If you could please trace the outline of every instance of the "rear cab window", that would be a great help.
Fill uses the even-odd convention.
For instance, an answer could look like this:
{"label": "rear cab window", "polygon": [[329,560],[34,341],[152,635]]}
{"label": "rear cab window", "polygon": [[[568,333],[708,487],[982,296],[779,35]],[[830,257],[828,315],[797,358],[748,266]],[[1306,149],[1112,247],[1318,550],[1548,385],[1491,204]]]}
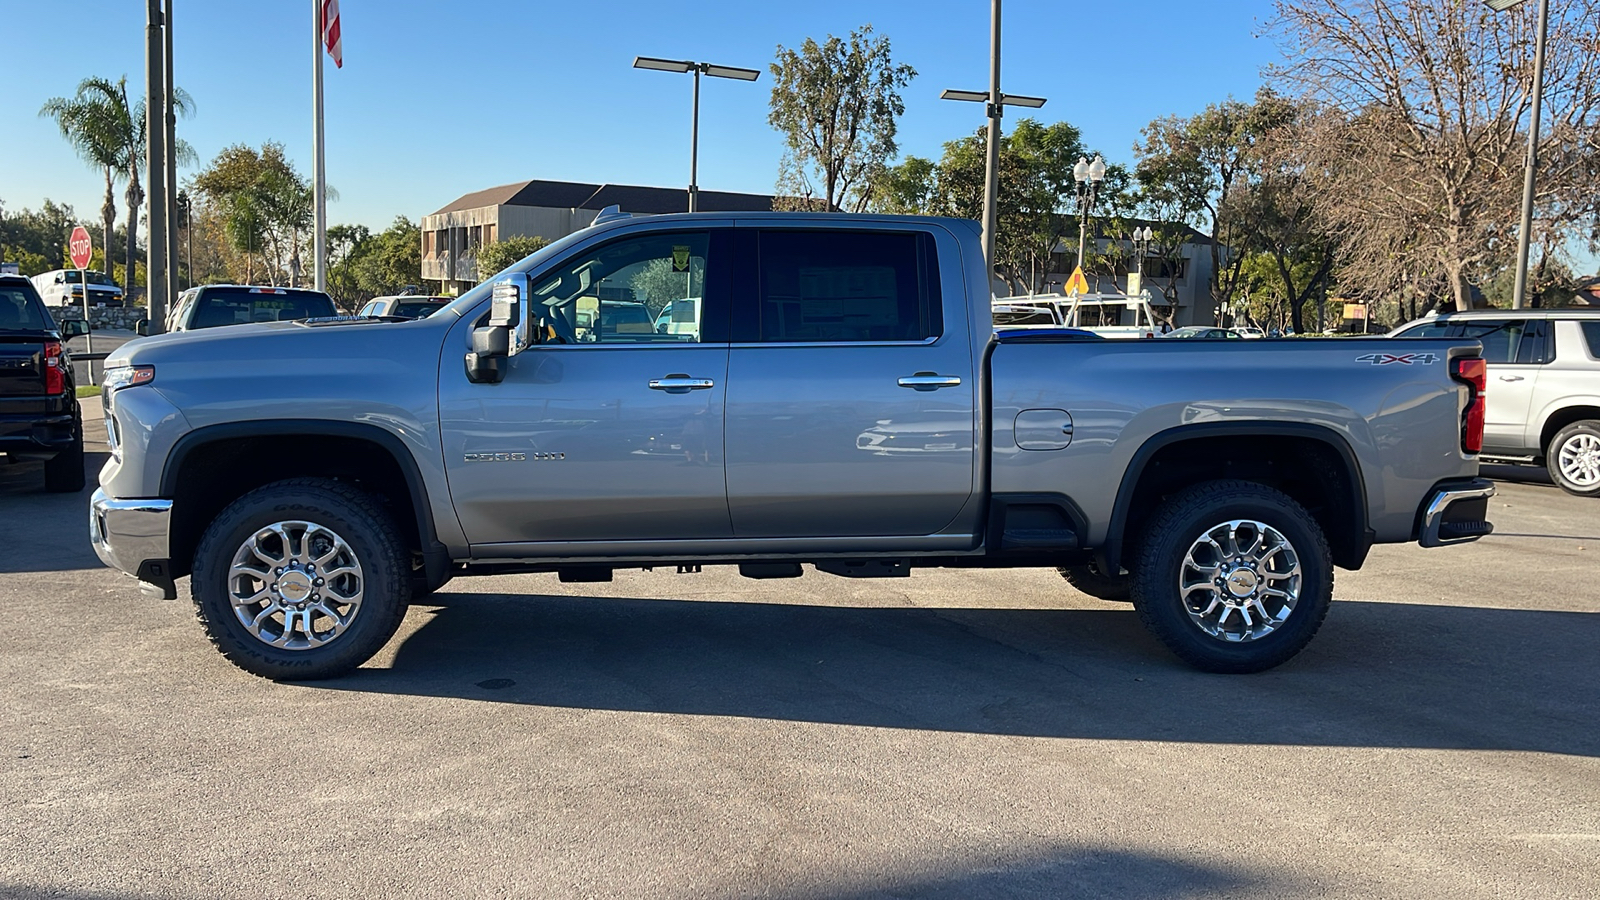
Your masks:
{"label": "rear cab window", "polygon": [[239,287],[219,287],[205,290],[197,300],[187,327],[193,329],[252,323],[284,321],[337,315],[330,298],[325,294],[306,290]]}
{"label": "rear cab window", "polygon": [[57,328],[29,282],[0,280],[0,332],[11,331],[53,331]]}

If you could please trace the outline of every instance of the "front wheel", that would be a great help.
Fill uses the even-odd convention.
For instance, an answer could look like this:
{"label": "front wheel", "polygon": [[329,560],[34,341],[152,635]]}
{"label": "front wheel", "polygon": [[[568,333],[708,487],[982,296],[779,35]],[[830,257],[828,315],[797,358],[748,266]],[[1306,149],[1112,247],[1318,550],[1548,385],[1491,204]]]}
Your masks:
{"label": "front wheel", "polygon": [[1165,500],[1148,524],[1132,567],[1132,599],[1145,625],[1175,654],[1200,670],[1221,673],[1248,673],[1268,670],[1292,658],[1313,638],[1330,608],[1333,582],[1331,554],[1319,524],[1298,502],[1281,492],[1253,482],[1221,480],[1196,485]]}
{"label": "front wheel", "polygon": [[1564,490],[1573,495],[1591,497],[1600,496],[1600,420],[1582,420],[1569,425],[1559,431],[1551,441],[1547,451],[1547,465],[1553,481]]}
{"label": "front wheel", "polygon": [[333,678],[355,669],[388,643],[403,617],[411,591],[409,553],[392,518],[376,499],[348,485],[326,479],[294,479],[264,486],[232,502],[208,527],[195,554],[190,588],[197,614],[213,644],[236,666],[259,676],[284,681]]}

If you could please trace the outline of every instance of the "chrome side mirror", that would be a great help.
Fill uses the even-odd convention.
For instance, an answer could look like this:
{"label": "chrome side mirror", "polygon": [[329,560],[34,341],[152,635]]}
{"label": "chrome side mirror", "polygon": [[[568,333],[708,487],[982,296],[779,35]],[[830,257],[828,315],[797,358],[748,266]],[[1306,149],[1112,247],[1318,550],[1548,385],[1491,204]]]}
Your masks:
{"label": "chrome side mirror", "polygon": [[89,330],[88,323],[83,320],[72,319],[64,321],[61,325],[61,332],[64,339],[69,339],[88,334]]}

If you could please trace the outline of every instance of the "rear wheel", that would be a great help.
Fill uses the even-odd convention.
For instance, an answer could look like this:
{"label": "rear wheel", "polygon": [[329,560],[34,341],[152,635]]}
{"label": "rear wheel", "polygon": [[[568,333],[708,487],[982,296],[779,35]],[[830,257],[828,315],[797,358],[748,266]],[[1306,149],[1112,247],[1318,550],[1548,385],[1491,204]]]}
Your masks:
{"label": "rear wheel", "polygon": [[1099,599],[1116,602],[1128,602],[1131,598],[1130,576],[1123,574],[1112,576],[1104,574],[1096,563],[1090,563],[1057,568],[1058,574],[1080,592]]}
{"label": "rear wheel", "polygon": [[1166,500],[1147,526],[1132,569],[1132,600],[1146,626],[1181,659],[1204,671],[1223,673],[1259,672],[1277,666],[1297,654],[1316,634],[1331,605],[1333,578],[1331,556],[1324,534],[1315,519],[1290,496],[1253,482],[1221,480],[1197,485]]}
{"label": "rear wheel", "polygon": [[278,680],[326,679],[345,674],[369,659],[391,638],[403,617],[411,592],[409,554],[391,517],[376,499],[350,486],[330,479],[298,479],[274,483],[246,494],[228,506],[207,529],[196,552],[190,587],[198,616],[215,646],[235,665],[253,674]]}
{"label": "rear wheel", "polygon": [[82,491],[86,484],[82,423],[77,426],[73,447],[59,453],[45,463],[45,488],[47,492],[58,493],[73,493]]}
{"label": "rear wheel", "polygon": [[1600,496],[1600,420],[1583,420],[1567,426],[1554,435],[1547,450],[1547,465],[1553,481],[1564,490],[1574,495],[1591,497]]}

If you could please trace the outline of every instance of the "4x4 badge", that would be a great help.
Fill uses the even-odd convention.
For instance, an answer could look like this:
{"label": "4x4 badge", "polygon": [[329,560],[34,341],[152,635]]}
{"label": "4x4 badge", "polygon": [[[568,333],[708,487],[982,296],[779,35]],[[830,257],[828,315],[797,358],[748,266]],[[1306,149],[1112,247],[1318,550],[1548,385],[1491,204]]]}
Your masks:
{"label": "4x4 badge", "polygon": [[1375,366],[1395,364],[1411,365],[1416,364],[1427,365],[1435,363],[1440,359],[1434,353],[1410,353],[1404,354],[1374,353],[1357,357],[1355,361],[1369,363]]}

